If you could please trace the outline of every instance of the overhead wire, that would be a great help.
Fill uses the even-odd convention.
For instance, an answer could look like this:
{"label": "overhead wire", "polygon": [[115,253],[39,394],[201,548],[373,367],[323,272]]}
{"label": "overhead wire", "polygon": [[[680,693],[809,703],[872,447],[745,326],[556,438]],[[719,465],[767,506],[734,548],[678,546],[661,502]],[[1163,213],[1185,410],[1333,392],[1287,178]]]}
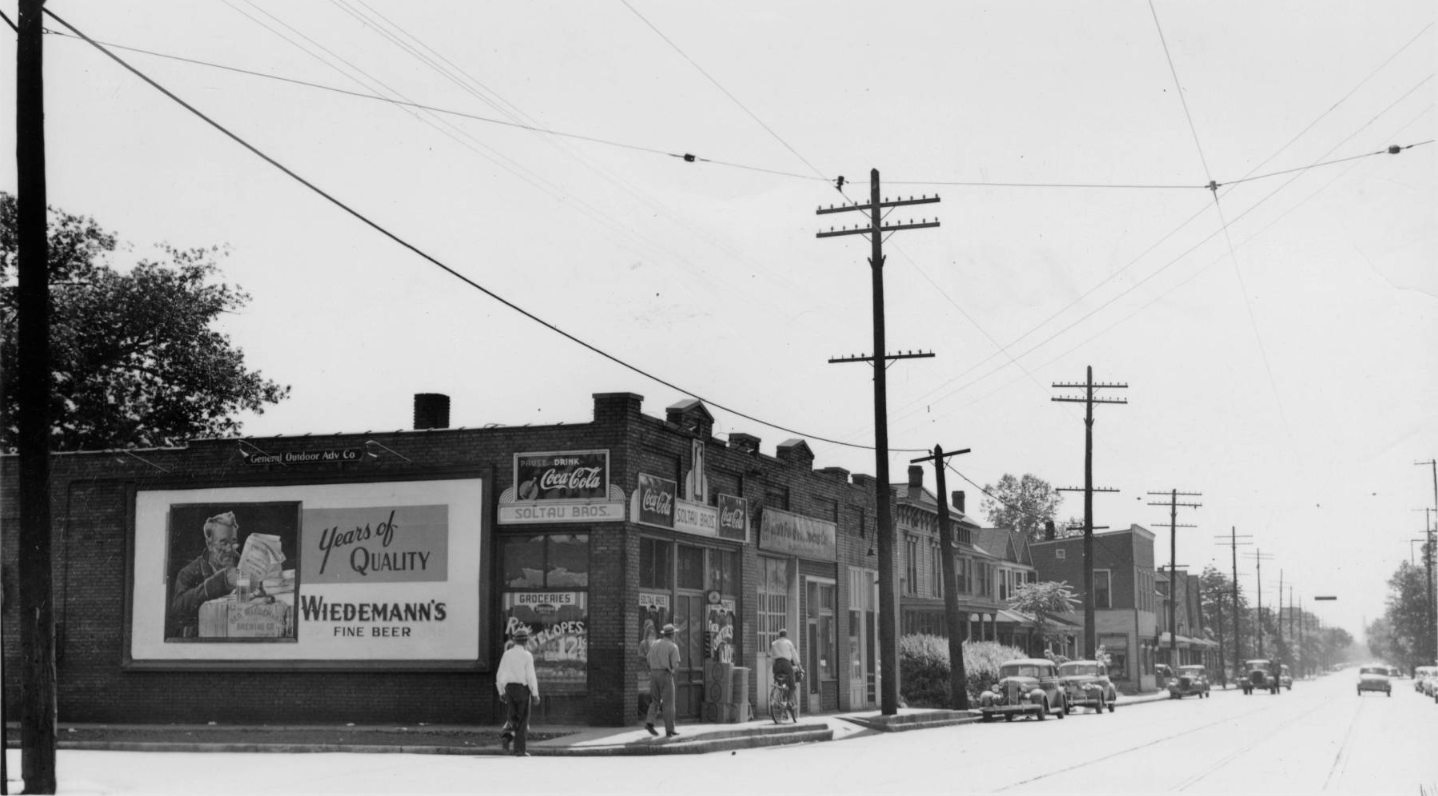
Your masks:
{"label": "overhead wire", "polygon": [[[940,390],[976,370],[1032,335],[1082,301],[1097,290],[1131,268],[1155,249],[1194,221],[1210,207],[1206,201],[1199,209],[1158,241],[1139,254],[1122,267],[1112,272],[1063,307],[1052,313],[998,350],[906,405],[905,409],[925,405],[926,400]],[[1360,80],[1342,96],[1312,120],[1300,131],[1239,179],[1217,184],[1225,186],[1276,175],[1296,172],[1333,163],[1345,162],[1352,158],[1346,158],[1336,161],[1319,161],[1307,166],[1275,173],[1255,176],[1257,171],[1279,156],[1321,121],[1341,106],[1381,71],[1390,64],[1433,27],[1433,23],[1429,23]],[[1382,153],[1380,151],[1358,156],[1365,157]],[[899,417],[912,416],[917,408]],[[1336,146],[1325,153],[1324,157],[1336,150]],[[1351,138],[1351,134],[1340,145]],[[955,394],[951,391],[945,397]]]}
{"label": "overhead wire", "polygon": [[[413,117],[469,150],[558,201],[574,207],[581,213],[597,223],[607,236],[613,234],[611,230],[622,230],[632,240],[670,257],[677,264],[711,286],[718,287],[713,277],[682,254],[611,214],[536,173],[513,159],[476,138],[468,132],[441,119],[433,121],[411,112]],[[247,4],[387,91],[408,101],[408,97],[277,17],[249,0],[241,0]],[[240,9],[228,0],[221,0],[227,5],[317,60],[352,80],[363,83],[273,28]]]}
{"label": "overhead wire", "polygon": [[[295,172],[180,97],[79,30],[47,7],[43,12],[71,31],[105,55],[205,123],[301,185],[383,236],[448,274],[511,310],[611,362],[661,385],[702,401],[715,408],[765,426],[822,442],[853,448],[873,450],[869,447],[826,438],[765,420],[714,401],[694,391],[688,390],[604,350],[545,320],[461,273]],[[921,448],[890,448],[892,452],[928,452]]]}
{"label": "overhead wire", "polygon": [[[746,253],[731,246],[681,215],[673,204],[659,201],[591,158],[539,135],[541,125],[518,106],[403,27],[359,0],[352,0],[374,15],[374,19],[357,10],[348,0],[331,0],[331,3],[448,81],[515,122],[523,124],[541,140],[605,181],[620,188],[660,217],[667,219],[735,260],[746,262],[768,278],[778,280],[784,294],[805,294],[816,305],[821,303],[804,283],[795,281],[761,266]],[[671,157],[697,162],[698,157],[688,154],[666,153]],[[753,296],[753,290],[729,285],[733,290]],[[684,259],[691,266],[708,275],[708,269]],[[761,294],[758,300],[778,309]],[[764,170],[752,167],[737,167],[757,171]],[[411,46],[404,38],[414,42]]]}

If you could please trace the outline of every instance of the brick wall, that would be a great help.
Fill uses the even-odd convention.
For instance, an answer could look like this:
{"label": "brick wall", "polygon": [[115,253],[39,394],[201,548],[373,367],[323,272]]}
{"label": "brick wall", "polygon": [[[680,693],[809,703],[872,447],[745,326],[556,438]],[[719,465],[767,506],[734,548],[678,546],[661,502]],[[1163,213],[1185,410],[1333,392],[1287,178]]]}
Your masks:
{"label": "brick wall", "polygon": [[[502,649],[496,542],[505,535],[588,532],[590,536],[588,691],[582,699],[543,701],[540,719],[585,721],[597,725],[621,725],[633,722],[642,663],[635,653],[640,525],[620,523],[502,526],[495,523],[495,499],[513,484],[513,457],[516,452],[608,449],[611,483],[632,494],[640,470],[664,462],[664,477],[681,477],[692,466],[690,444],[702,432],[713,482],[751,501],[751,541],[744,545],[671,533],[669,537],[738,550],[742,581],[736,608],[741,623],[736,642],[739,664],[752,667],[757,646],[757,608],[752,597],[759,574],[756,516],[768,493],[783,493],[793,511],[838,521],[838,561],[823,564],[824,576],[836,579],[839,689],[825,698],[825,708],[839,707],[838,693],[847,691],[847,565],[876,567],[876,558],[867,556],[875,530],[872,489],[851,483],[837,472],[815,473],[806,446],[789,446],[789,460],[727,447],[701,422],[694,431],[642,412],[643,397],[629,393],[595,394],[593,421],[561,425],[389,432],[385,433],[195,441],[187,447],[124,453],[92,452],[54,456],[52,467],[59,710],[61,722],[310,722],[499,724],[494,676],[488,672],[402,671],[360,662],[361,671],[300,669],[244,670],[123,669],[128,636],[124,608],[129,590],[133,497],[136,490],[485,476],[490,537],[481,578],[487,583],[487,666],[496,665]],[[16,458],[0,456],[0,545],[6,562],[17,561]],[[346,448],[374,451],[355,462],[292,466],[247,464],[246,452],[309,451]],[[17,609],[14,599],[5,604],[5,664],[9,672],[21,671]],[[19,676],[5,678],[8,719],[18,719]],[[8,562],[3,573],[12,598],[16,566]],[[756,702],[757,677],[751,677],[750,702]],[[859,537],[860,515],[866,518],[865,537]]]}

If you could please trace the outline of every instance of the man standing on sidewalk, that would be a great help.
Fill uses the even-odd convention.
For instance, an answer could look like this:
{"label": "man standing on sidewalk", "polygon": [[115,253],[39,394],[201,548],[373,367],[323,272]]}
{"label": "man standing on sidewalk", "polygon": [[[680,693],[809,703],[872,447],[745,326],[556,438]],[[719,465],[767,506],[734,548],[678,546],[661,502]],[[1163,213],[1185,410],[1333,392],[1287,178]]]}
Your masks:
{"label": "man standing on sidewalk", "polygon": [[651,701],[647,715],[646,730],[652,735],[658,735],[654,725],[657,712],[662,709],[667,738],[679,735],[675,728],[675,684],[674,675],[680,665],[680,652],[673,640],[676,630],[673,624],[666,624],[662,630],[662,636],[650,646],[646,656],[650,671]]}
{"label": "man standing on sidewalk", "polygon": [[521,626],[512,631],[513,646],[504,652],[496,676],[496,685],[502,700],[507,706],[507,728],[502,736],[504,752],[510,752],[511,737],[514,742],[514,755],[519,756],[529,756],[526,750],[531,699],[535,705],[540,701],[537,678],[532,655],[527,649],[529,634],[528,627]]}

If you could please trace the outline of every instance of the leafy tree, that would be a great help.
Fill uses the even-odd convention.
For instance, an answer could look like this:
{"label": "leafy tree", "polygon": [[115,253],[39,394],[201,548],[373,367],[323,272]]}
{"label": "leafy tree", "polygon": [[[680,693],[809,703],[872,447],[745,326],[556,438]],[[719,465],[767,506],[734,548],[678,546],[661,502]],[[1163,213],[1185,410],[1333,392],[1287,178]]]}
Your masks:
{"label": "leafy tree", "polygon": [[1369,625],[1367,632],[1370,652],[1391,664],[1409,670],[1417,665],[1431,665],[1433,629],[1428,623],[1428,588],[1425,568],[1403,560],[1388,581],[1389,590],[1384,615]]}
{"label": "leafy tree", "polygon": [[984,489],[986,495],[982,502],[982,508],[991,526],[1011,528],[1021,531],[1032,541],[1043,541],[1046,521],[1054,521],[1062,496],[1049,483],[1032,474],[1024,474],[1020,479],[1010,474],[1004,474],[996,485],[986,485]]}
{"label": "leafy tree", "polygon": [[1052,622],[1052,618],[1074,613],[1080,603],[1066,581],[1041,581],[1019,585],[1008,602],[1012,609],[1035,616],[1038,635],[1046,645],[1062,638],[1067,632]]}
{"label": "leafy tree", "polygon": [[[234,415],[245,410],[256,412],[287,397],[289,390],[245,368],[243,353],[211,326],[220,315],[242,309],[250,297],[233,286],[212,281],[219,271],[214,261],[225,253],[218,247],[183,250],[163,245],[164,263],[142,258],[123,274],[107,262],[117,247],[117,238],[90,219],[50,208],[48,228],[51,293],[52,450],[72,450],[175,445],[190,437],[234,435],[242,427]],[[0,371],[14,374],[17,362],[15,274],[18,256],[15,197],[0,192]],[[0,383],[0,448],[12,451],[17,443],[15,378]]]}

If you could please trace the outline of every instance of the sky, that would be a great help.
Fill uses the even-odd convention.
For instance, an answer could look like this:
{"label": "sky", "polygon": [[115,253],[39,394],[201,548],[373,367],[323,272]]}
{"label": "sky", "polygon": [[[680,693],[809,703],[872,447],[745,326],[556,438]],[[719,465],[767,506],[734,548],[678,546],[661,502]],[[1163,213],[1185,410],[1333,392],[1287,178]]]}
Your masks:
{"label": "sky", "polygon": [[[213,0],[133,4],[50,0],[48,8],[207,116],[310,183],[487,292],[458,279],[276,169],[73,35],[45,37],[48,195],[51,206],[93,218],[128,244],[111,262],[122,270],[163,242],[183,247],[223,245],[222,276],[252,298],[221,325],[253,369],[292,388],[289,399],[243,421],[250,436],[407,428],[415,392],[451,395],[453,426],[587,423],[594,392],[638,392],[651,416],[692,394],[710,405],[718,438],[737,431],[760,437],[765,454],[790,437],[807,440],[819,466],[875,473],[872,376],[866,363],[829,364],[829,358],[873,354],[870,246],[865,235],[817,239],[817,231],[861,222],[861,213],[815,214],[819,206],[867,201],[874,169],[885,197],[940,196],[940,202],[893,209],[889,221],[940,221],[940,227],[894,232],[883,245],[887,350],[933,352],[887,368],[891,477],[935,445],[972,449],[953,468],[979,485],[1030,472],[1057,486],[1083,486],[1083,405],[1051,401],[1092,368],[1102,396],[1129,402],[1095,407],[1094,483],[1120,491],[1095,497],[1095,524],[1156,530],[1159,562],[1168,564],[1168,512],[1150,492],[1198,492],[1179,514],[1177,564],[1228,568],[1231,529],[1264,554],[1264,605],[1288,586],[1326,621],[1351,630],[1382,613],[1388,575],[1411,554],[1435,499],[1430,459],[1438,455],[1438,270],[1435,266],[1434,8],[1430,2],[894,2],[676,4]],[[979,506],[977,488],[951,473],[948,482]],[[1240,579],[1252,597],[1255,566],[1241,556]],[[1069,496],[1059,517],[1082,516],[1082,496]],[[14,191],[14,159],[4,160],[0,184]],[[13,108],[14,79],[0,81],[0,101]]]}

